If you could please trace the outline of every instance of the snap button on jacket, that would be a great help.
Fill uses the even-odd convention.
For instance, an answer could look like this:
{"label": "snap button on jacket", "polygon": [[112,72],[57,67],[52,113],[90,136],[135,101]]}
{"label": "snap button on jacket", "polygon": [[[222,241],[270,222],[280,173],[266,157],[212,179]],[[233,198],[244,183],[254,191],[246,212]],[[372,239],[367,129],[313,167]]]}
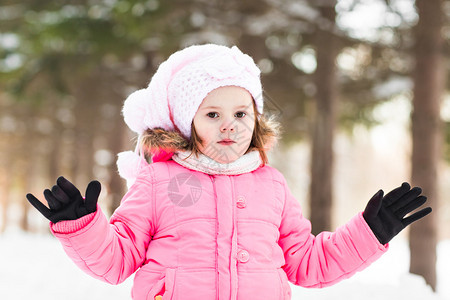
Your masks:
{"label": "snap button on jacket", "polygon": [[95,213],[74,221],[63,221],[51,225],[52,232],[61,242],[66,252],[79,267],[92,276],[112,284],[119,284],[136,271],[132,293],[133,299],[142,300],[162,296],[162,300],[175,299],[185,300],[196,299],[244,300],[255,299],[276,300],[292,298],[288,281],[306,287],[322,287],[331,285],[361,270],[382,255],[387,249],[387,245],[380,245],[360,213],[334,232],[324,232],[316,236],[312,236],[310,222],[303,217],[299,203],[291,194],[281,173],[267,165],[252,172],[236,175],[210,175],[188,169],[172,161],[154,163],[143,167],[137,180],[124,197],[120,206],[108,221],[99,207]]}

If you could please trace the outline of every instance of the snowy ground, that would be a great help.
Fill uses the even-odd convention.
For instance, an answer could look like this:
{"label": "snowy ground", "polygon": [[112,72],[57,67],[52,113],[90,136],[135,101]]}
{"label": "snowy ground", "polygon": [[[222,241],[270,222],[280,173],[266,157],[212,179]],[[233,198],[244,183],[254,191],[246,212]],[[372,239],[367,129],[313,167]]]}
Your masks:
{"label": "snowy ground", "polygon": [[[17,232],[0,235],[0,299],[4,300],[29,299],[39,300],[106,299],[110,300],[121,299],[130,299],[130,291],[132,283],[132,277],[120,286],[111,286],[98,281],[84,274],[68,259],[59,244],[51,235],[34,235]],[[350,300],[354,299],[375,300],[405,299],[412,300],[450,300],[450,241],[440,242],[438,250],[438,293],[433,293],[420,277],[407,274],[409,253],[406,242],[398,238],[392,243],[387,254],[367,269],[351,278],[332,287],[320,290],[315,289],[310,290],[292,286],[293,292],[293,299],[336,300]]]}

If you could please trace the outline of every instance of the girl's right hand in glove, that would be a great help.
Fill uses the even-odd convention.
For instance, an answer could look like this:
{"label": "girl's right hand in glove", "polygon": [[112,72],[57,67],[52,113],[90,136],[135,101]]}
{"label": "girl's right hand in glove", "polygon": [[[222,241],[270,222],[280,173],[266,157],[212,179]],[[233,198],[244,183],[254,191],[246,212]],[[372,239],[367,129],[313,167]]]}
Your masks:
{"label": "girl's right hand in glove", "polygon": [[65,220],[75,220],[96,211],[98,198],[101,190],[101,184],[97,181],[91,181],[88,185],[86,191],[85,200],[81,195],[80,191],[68,180],[61,176],[57,180],[56,185],[53,186],[51,190],[47,189],[44,192],[44,196],[47,201],[49,208],[46,206],[33,195],[28,193],[26,196],[28,201],[43,215],[52,222],[55,223]]}

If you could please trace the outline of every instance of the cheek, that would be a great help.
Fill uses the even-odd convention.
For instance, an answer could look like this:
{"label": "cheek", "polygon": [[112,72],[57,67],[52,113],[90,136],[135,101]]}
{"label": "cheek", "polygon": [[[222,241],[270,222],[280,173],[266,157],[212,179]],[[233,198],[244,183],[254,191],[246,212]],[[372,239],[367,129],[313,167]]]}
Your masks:
{"label": "cheek", "polygon": [[210,136],[213,131],[213,129],[209,124],[205,122],[198,121],[193,123],[196,130],[197,136],[205,142],[210,140],[211,139]]}
{"label": "cheek", "polygon": [[250,138],[250,140],[252,136],[254,131],[254,122],[255,121],[249,120],[242,125],[243,129],[243,134],[246,138]]}

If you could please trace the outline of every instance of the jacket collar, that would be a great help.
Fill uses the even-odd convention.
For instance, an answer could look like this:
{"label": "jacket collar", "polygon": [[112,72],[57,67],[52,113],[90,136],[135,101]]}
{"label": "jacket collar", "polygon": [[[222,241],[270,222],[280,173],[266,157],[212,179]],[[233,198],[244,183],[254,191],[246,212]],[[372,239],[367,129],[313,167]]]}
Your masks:
{"label": "jacket collar", "polygon": [[172,157],[173,160],[179,164],[189,169],[212,175],[237,175],[254,171],[262,165],[262,161],[258,151],[252,151],[242,156],[232,163],[222,164],[201,153],[197,156],[194,154],[191,155],[191,151],[177,151]]}

